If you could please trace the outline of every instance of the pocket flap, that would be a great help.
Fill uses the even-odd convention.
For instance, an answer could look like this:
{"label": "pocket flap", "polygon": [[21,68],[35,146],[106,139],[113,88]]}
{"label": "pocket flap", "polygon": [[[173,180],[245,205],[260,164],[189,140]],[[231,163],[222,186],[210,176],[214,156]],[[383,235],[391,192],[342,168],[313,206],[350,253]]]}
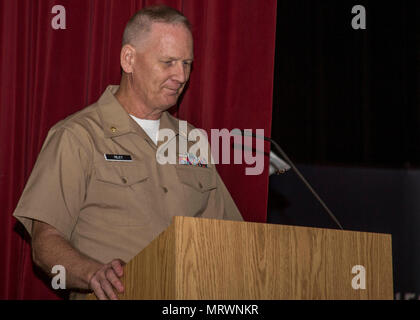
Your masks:
{"label": "pocket flap", "polygon": [[119,185],[124,186],[129,186],[147,179],[148,178],[148,174],[144,166],[140,165],[114,164],[108,164],[104,165],[99,165],[95,167],[97,180],[105,182]]}
{"label": "pocket flap", "polygon": [[182,183],[191,187],[201,192],[206,192],[216,188],[216,177],[212,169],[206,168],[196,168],[191,166],[183,165],[178,165],[176,169],[179,179]]}

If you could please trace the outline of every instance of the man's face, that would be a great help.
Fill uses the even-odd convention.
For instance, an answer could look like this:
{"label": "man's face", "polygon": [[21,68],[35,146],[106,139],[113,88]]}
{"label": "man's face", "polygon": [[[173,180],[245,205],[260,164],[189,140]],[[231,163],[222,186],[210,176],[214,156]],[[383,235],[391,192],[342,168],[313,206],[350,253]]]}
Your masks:
{"label": "man's face", "polygon": [[133,83],[134,89],[138,97],[146,107],[152,110],[158,109],[163,111],[175,105],[189,78],[193,59],[193,41],[191,33],[186,27],[181,24],[175,24],[153,23],[150,31],[142,42],[137,46],[136,57],[133,67]]}

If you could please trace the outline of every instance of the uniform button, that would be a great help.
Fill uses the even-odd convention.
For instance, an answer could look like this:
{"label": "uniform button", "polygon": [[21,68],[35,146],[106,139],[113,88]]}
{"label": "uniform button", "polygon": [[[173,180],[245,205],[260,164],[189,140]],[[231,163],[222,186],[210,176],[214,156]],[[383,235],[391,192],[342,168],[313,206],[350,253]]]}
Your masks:
{"label": "uniform button", "polygon": [[127,178],[126,177],[122,177],[121,179],[124,184],[128,183],[127,182]]}
{"label": "uniform button", "polygon": [[168,190],[166,187],[162,187],[162,188],[165,194],[166,192],[167,194]]}
{"label": "uniform button", "polygon": [[111,132],[115,133],[117,130],[115,127],[112,127],[110,128]]}

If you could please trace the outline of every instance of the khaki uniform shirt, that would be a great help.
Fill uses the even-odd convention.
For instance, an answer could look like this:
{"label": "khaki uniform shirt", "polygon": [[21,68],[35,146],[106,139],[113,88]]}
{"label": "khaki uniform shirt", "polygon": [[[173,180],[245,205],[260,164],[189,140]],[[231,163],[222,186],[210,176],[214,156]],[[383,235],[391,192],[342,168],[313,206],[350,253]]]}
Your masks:
{"label": "khaki uniform shirt", "polygon": [[[128,114],[113,95],[119,86],[109,86],[98,101],[56,124],[49,132],[14,214],[17,219],[23,223],[30,235],[33,219],[45,222],[57,229],[80,252],[103,263],[119,258],[126,262],[130,260],[171,224],[173,216],[191,216],[235,220],[243,220],[229,193],[213,165],[209,164],[207,168],[194,165],[178,164],[160,165],[156,160],[156,152],[158,148],[141,128]],[[160,118],[160,128],[172,129],[176,134],[176,139],[187,139],[186,132],[179,132],[177,119],[165,111]],[[106,161],[104,154],[125,155],[131,156],[132,161]],[[194,127],[188,125],[189,131]]]}

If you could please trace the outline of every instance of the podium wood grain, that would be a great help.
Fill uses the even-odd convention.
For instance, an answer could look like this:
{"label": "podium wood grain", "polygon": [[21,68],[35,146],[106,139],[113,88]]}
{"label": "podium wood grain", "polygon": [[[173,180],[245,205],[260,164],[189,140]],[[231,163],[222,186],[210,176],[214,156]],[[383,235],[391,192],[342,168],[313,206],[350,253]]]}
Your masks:
{"label": "podium wood grain", "polygon": [[[171,226],[162,233],[147,247],[125,266],[123,281],[126,290],[124,294],[118,295],[120,299],[230,299],[234,300],[281,299],[393,299],[391,240],[391,235],[371,233],[244,222],[227,221],[186,217],[175,217]],[[360,264],[366,269],[366,289],[355,290],[352,286],[352,267]]]}

